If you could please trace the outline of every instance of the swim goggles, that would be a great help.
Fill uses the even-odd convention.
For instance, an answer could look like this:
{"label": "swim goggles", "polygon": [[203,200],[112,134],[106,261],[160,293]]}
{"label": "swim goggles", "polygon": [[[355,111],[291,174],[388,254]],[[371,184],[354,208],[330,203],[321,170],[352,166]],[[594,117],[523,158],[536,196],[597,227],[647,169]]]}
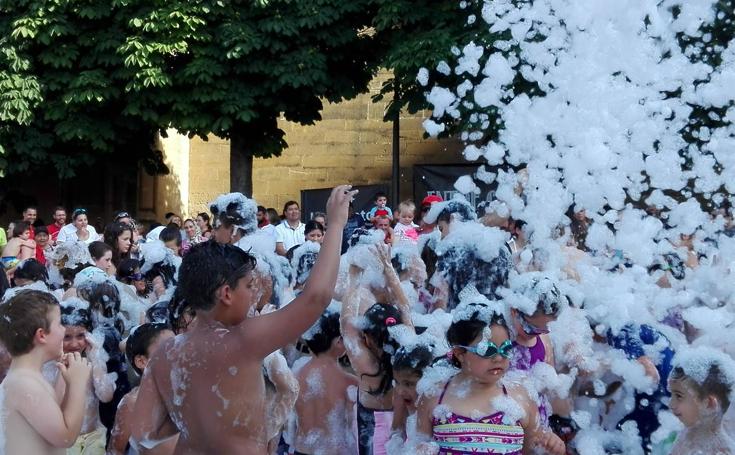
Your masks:
{"label": "swim goggles", "polygon": [[510,340],[506,340],[498,347],[494,342],[490,341],[485,342],[487,346],[483,353],[480,352],[479,346],[483,343],[482,341],[476,346],[455,345],[454,348],[462,348],[467,351],[486,359],[492,358],[497,355],[510,360],[513,345]]}
{"label": "swim goggles", "polygon": [[536,336],[549,333],[549,330],[540,328],[528,322],[523,314],[519,314],[519,318],[521,326],[524,332],[528,335]]}

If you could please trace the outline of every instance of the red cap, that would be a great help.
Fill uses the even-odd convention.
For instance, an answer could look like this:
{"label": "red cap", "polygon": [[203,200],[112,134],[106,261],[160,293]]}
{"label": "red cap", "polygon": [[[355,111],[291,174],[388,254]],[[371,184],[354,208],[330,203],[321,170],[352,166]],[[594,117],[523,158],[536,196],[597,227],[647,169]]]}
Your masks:
{"label": "red cap", "polygon": [[422,201],[421,205],[423,206],[430,205],[437,202],[443,202],[443,198],[441,196],[437,195],[427,195]]}

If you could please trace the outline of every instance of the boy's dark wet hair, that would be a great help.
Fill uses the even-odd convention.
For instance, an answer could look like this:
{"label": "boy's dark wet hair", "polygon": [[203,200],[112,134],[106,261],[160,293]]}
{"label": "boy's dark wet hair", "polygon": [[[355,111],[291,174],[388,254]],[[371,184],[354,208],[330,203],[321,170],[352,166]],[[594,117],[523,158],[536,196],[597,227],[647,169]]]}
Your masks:
{"label": "boy's dark wet hair", "polygon": [[375,192],[374,200],[376,203],[379,198],[383,197],[387,199],[387,194],[384,192],[380,191],[376,193]]}
{"label": "boy's dark wet hair", "polygon": [[376,303],[367,310],[364,315],[363,333],[371,339],[373,343],[382,349],[382,353],[380,361],[380,366],[378,374],[384,374],[379,386],[374,393],[377,395],[384,394],[392,388],[393,374],[391,359],[393,353],[395,353],[400,346],[390,335],[388,328],[402,323],[401,315],[399,311],[395,306]]}
{"label": "boy's dark wet hair", "polygon": [[94,260],[98,260],[104,256],[108,251],[113,252],[112,247],[104,242],[100,241],[95,241],[90,243],[88,248],[91,256]]}
{"label": "boy's dark wet hair", "polygon": [[301,285],[305,284],[309,276],[311,271],[316,263],[318,256],[318,252],[308,252],[301,255],[296,266],[295,277],[295,281],[297,285]]}
{"label": "boy's dark wet hair", "polygon": [[29,353],[33,349],[35,334],[39,328],[49,333],[51,322],[49,314],[53,307],[58,307],[59,303],[52,294],[46,292],[34,290],[22,290],[0,306],[0,340],[11,356],[15,357]]}
{"label": "boy's dark wet hair", "polygon": [[135,363],[135,357],[139,355],[150,357],[149,348],[155,342],[162,332],[171,329],[167,324],[159,323],[145,323],[133,329],[126,342],[125,354],[127,359],[131,366],[138,375],[142,377],[143,371],[138,368]]}
{"label": "boy's dark wet hair", "polygon": [[65,326],[77,326],[84,327],[87,331],[91,332],[93,329],[91,317],[91,314],[88,308],[84,308],[73,304],[64,304],[65,302],[61,304],[61,323]]}
{"label": "boy's dark wet hair", "polygon": [[[468,346],[481,335],[484,329],[489,326],[496,325],[500,325],[508,330],[508,325],[504,317],[498,313],[493,313],[488,324],[485,318],[481,317],[482,312],[481,309],[485,305],[477,304],[478,309],[471,314],[468,318],[453,322],[448,329],[446,336],[449,346]],[[452,365],[461,369],[461,364],[455,356],[451,361]]]}
{"label": "boy's dark wet hair", "polygon": [[255,258],[241,249],[229,244],[225,245],[210,241],[201,243],[193,246],[183,260],[179,272],[179,285],[176,291],[185,301],[185,305],[194,310],[208,311],[215,306],[215,292],[223,285],[227,284],[234,288],[241,278],[252,272],[256,264]]}
{"label": "boy's dark wet hair", "polygon": [[177,246],[181,246],[182,240],[180,230],[178,226],[174,224],[174,226],[170,225],[166,227],[160,232],[159,237],[160,240],[165,243],[172,241],[175,241]]}
{"label": "boy's dark wet hair", "polygon": [[679,366],[673,368],[669,378],[670,381],[685,381],[687,385],[692,388],[700,400],[704,399],[709,395],[714,395],[720,404],[722,413],[726,413],[730,405],[730,395],[732,391],[730,386],[725,379],[724,375],[718,364],[711,364],[704,381],[701,385],[688,376],[686,374],[683,368]]}
{"label": "boy's dark wet hair", "polygon": [[42,281],[43,283],[47,283],[49,278],[47,268],[34,258],[29,258],[20,262],[17,267],[14,274],[14,279],[24,279],[34,281]]}
{"label": "boy's dark wet hair", "polygon": [[411,348],[401,347],[395,354],[392,359],[392,367],[394,371],[398,370],[403,371],[409,371],[415,375],[422,376],[424,369],[433,363],[433,356],[431,348],[425,345],[416,345]]}
{"label": "boy's dark wet hair", "polygon": [[318,355],[328,351],[331,347],[334,340],[341,336],[340,325],[340,313],[335,311],[331,312],[328,311],[322,314],[319,320],[314,324],[319,326],[316,330],[310,330],[310,334],[303,337],[305,343],[313,355]]}
{"label": "boy's dark wet hair", "polygon": [[37,236],[40,234],[44,234],[49,235],[48,229],[47,227],[42,225],[43,226],[34,227],[34,235]]}
{"label": "boy's dark wet hair", "polygon": [[59,273],[64,281],[62,287],[65,291],[72,287],[75,278],[78,273],[87,268],[93,266],[90,264],[80,264],[73,268],[63,267],[59,269]]}

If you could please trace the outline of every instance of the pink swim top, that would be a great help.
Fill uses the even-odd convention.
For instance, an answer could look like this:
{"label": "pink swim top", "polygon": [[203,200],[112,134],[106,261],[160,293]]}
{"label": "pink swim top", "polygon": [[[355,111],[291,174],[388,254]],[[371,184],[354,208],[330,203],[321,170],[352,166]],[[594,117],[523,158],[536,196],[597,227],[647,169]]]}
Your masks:
{"label": "pink swim top", "polygon": [[[508,425],[503,423],[504,412],[498,412],[478,419],[474,419],[450,412],[440,418],[433,417],[432,421],[433,429],[433,438],[440,448],[439,455],[489,454],[518,455],[522,453],[524,438],[524,430],[517,421],[514,425]],[[450,382],[446,382],[438,403],[440,405]],[[507,395],[506,387],[503,387],[503,393]]]}

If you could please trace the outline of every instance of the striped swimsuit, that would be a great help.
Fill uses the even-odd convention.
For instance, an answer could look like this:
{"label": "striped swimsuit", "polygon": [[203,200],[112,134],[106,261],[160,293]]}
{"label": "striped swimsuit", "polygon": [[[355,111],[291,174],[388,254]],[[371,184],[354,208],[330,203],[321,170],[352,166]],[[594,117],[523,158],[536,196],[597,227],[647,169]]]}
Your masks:
{"label": "striped swimsuit", "polygon": [[[441,418],[433,417],[432,421],[433,429],[433,439],[440,446],[439,455],[491,454],[520,455],[522,451],[524,436],[524,430],[517,421],[515,425],[508,425],[503,423],[504,412],[500,412],[478,419],[473,419],[450,412]],[[447,382],[437,404],[441,404],[449,383]],[[502,391],[507,394],[504,386]]]}

